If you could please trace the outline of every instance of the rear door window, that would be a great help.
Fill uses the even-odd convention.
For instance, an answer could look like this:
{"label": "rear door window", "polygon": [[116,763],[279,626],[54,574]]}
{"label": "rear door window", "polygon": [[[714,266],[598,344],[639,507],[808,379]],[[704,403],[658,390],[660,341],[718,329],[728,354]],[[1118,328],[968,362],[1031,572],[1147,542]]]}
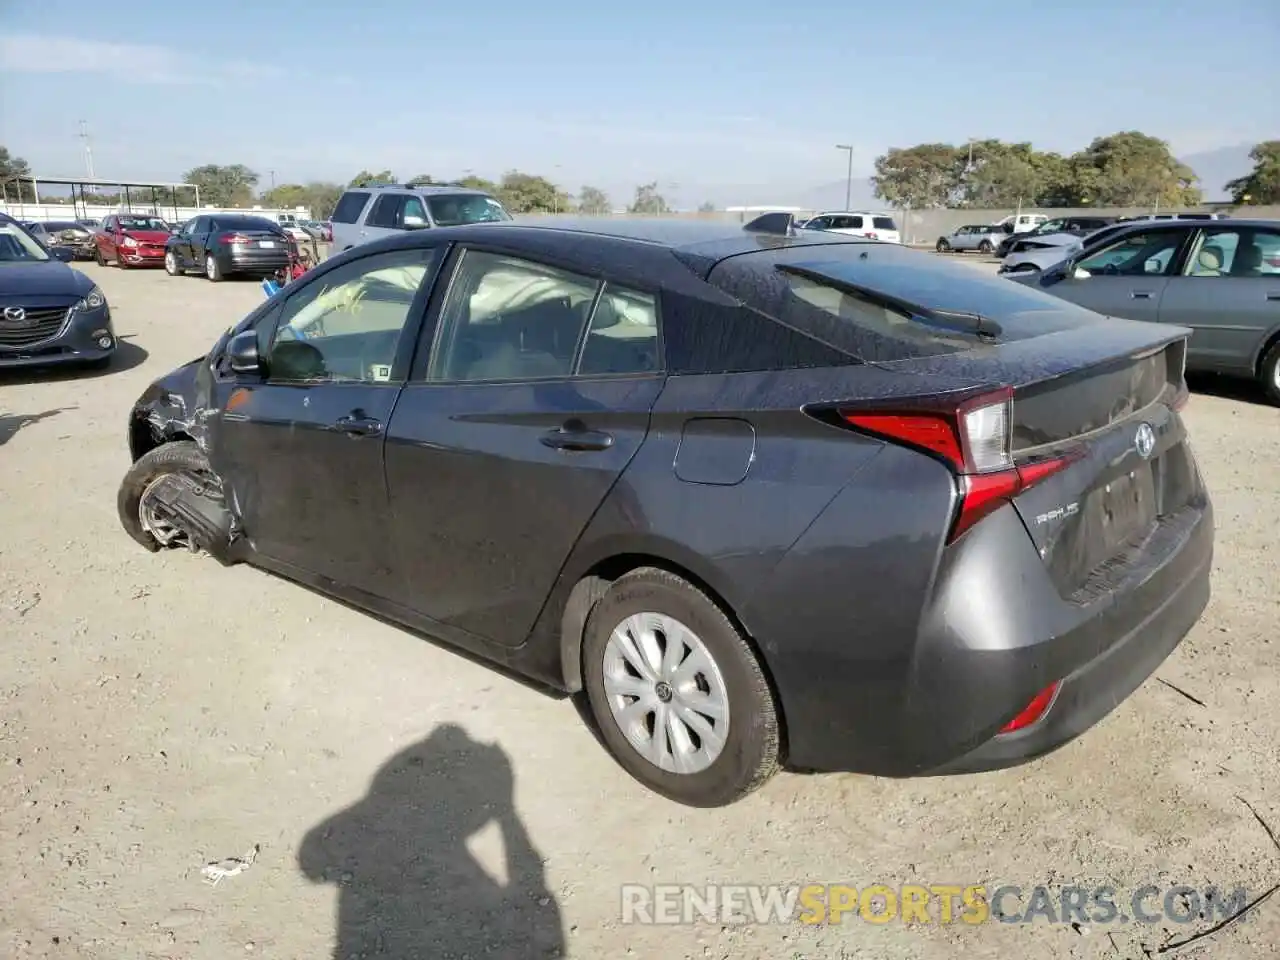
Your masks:
{"label": "rear door window", "polygon": [[397,218],[404,199],[402,195],[384,194],[378,196],[369,213],[366,220],[366,226],[393,229],[397,227]]}
{"label": "rear door window", "polygon": [[873,217],[873,225],[875,229],[882,230],[893,231],[897,229],[896,223],[892,218],[886,217]]}
{"label": "rear door window", "polygon": [[349,191],[341,197],[332,214],[331,222],[344,223],[356,223],[368,200],[370,193],[362,191]]}

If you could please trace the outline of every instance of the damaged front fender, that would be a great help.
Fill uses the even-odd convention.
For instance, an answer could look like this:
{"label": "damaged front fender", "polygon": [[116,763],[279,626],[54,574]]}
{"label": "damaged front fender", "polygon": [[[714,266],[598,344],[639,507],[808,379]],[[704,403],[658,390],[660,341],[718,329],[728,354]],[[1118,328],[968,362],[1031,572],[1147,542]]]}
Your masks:
{"label": "damaged front fender", "polygon": [[128,438],[131,459],[134,463],[155,447],[176,440],[192,440],[208,455],[208,420],[217,413],[211,406],[213,399],[213,379],[205,357],[201,357],[154,381],[135,402],[130,415]]}

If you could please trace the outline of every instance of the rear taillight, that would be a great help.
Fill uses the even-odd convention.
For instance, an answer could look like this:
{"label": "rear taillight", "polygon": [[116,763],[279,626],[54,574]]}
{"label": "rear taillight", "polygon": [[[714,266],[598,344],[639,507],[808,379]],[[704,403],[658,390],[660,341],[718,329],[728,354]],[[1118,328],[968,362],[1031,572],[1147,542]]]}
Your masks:
{"label": "rear taillight", "polygon": [[851,425],[867,433],[923,451],[943,461],[956,474],[961,504],[946,541],[953,542],[972,526],[1022,492],[1065,468],[1075,459],[1071,456],[1057,456],[1015,465],[1011,453],[1012,389],[1006,388],[944,408],[898,412],[844,410],[841,415]]}
{"label": "rear taillight", "polygon": [[874,232],[868,232],[866,235],[867,238],[872,239],[878,239],[878,234]]}
{"label": "rear taillight", "polygon": [[1051,707],[1061,686],[1061,681],[1056,681],[1041,691],[1031,700],[1027,706],[999,731],[999,735],[1004,735],[1028,728],[1041,720]]}
{"label": "rear taillight", "polygon": [[219,236],[219,241],[226,244],[246,244],[252,242],[251,238],[237,233],[229,233]]}

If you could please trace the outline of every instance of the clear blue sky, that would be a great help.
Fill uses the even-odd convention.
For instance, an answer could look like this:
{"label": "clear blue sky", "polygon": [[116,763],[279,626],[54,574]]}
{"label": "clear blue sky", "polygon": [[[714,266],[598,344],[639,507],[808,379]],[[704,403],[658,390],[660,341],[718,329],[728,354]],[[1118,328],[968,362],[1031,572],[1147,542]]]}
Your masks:
{"label": "clear blue sky", "polygon": [[1169,140],[1179,156],[1280,135],[1280,106],[1273,81],[1280,40],[1279,0],[1076,0],[1070,3],[994,0],[790,0],[683,0],[448,3],[415,0],[365,0],[360,3],[226,0],[202,5],[142,0],[87,9],[83,0],[0,0],[0,142],[47,175],[79,175],[86,170],[78,121],[89,122],[98,176],[175,179],[201,162],[246,163],[268,180],[347,179],[362,168],[389,168],[399,176],[497,176],[510,167],[548,175],[572,191],[584,183],[603,186],[621,201],[636,183],[656,179],[687,204],[720,185],[815,185],[843,179],[846,161],[833,144],[856,144],[855,171],[864,176],[887,146],[994,136],[1070,153],[1105,133],[1136,128]]}

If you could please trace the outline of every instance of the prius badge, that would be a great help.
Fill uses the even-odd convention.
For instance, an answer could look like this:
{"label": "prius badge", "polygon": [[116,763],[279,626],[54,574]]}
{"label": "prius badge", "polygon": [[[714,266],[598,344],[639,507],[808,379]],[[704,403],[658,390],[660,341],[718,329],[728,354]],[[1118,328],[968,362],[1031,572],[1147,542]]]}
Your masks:
{"label": "prius badge", "polygon": [[1154,431],[1150,424],[1144,422],[1138,428],[1134,440],[1134,448],[1140,457],[1144,459],[1150,459],[1155,446],[1156,440]]}

